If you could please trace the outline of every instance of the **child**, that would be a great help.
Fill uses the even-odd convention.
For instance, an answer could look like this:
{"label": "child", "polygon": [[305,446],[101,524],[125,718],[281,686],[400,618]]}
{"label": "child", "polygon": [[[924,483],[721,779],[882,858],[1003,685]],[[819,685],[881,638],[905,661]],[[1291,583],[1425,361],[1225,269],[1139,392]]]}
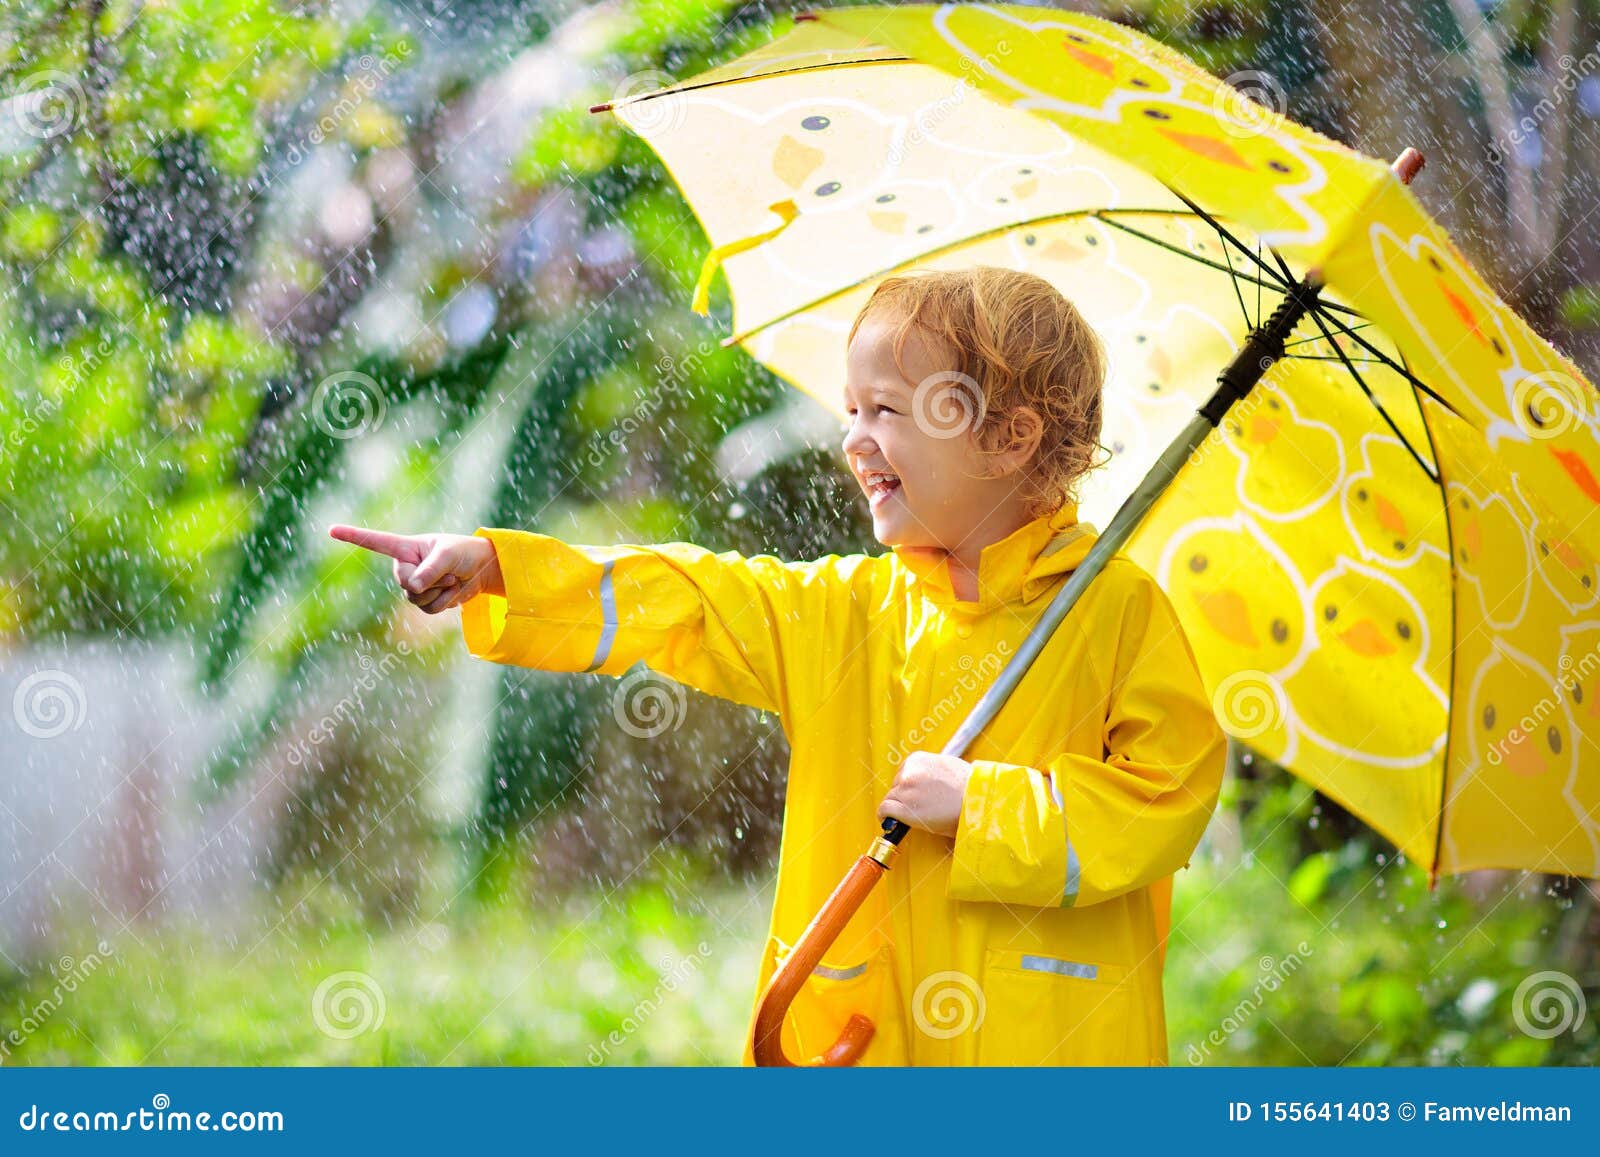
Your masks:
{"label": "child", "polygon": [[334,526],[333,537],[388,554],[409,601],[431,614],[459,605],[470,652],[496,662],[621,676],[639,661],[679,681],[780,715],[792,748],[774,912],[759,972],[758,994],[835,885],[891,816],[913,826],[893,864],[796,998],[784,1030],[785,1055],[801,1061],[826,1051],[854,1012],[876,1025],[861,1064],[1166,1064],[1167,1050],[1161,976],[1172,877],[1194,850],[1218,797],[1225,749],[1190,648],[1164,592],[1140,567],[1115,557],[1095,580],[964,760],[937,754],[1096,537],[1077,517],[1073,488],[1098,448],[1105,357],[1099,339],[1077,310],[1043,278],[997,267],[887,278],[872,294],[850,332],[844,390],[849,423],[842,450],[869,499],[875,535],[892,552],[796,562],[712,552],[690,544],[579,546],[514,529],[408,536]]}

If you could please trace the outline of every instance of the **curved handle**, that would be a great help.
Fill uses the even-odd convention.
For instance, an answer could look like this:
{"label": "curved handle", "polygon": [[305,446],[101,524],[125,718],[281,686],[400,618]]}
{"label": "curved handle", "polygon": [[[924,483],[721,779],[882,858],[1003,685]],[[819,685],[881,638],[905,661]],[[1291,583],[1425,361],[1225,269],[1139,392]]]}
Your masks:
{"label": "curved handle", "polygon": [[[889,866],[895,846],[910,828],[894,820],[884,820],[885,835],[876,840],[869,852],[858,858],[802,934],[790,955],[770,980],[759,1004],[753,1027],[753,1052],[756,1065],[764,1067],[797,1067],[782,1051],[781,1032],[789,1007],[816,966]],[[856,1063],[876,1031],[870,1019],[857,1013],[849,1018],[838,1040],[823,1053],[802,1063],[808,1066],[842,1067]]]}

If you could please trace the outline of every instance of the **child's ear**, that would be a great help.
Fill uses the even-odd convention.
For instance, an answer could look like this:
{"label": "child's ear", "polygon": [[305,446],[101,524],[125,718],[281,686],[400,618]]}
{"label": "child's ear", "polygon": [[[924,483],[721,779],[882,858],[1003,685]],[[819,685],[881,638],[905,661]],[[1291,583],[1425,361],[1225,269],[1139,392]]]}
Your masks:
{"label": "child's ear", "polygon": [[1002,475],[1024,468],[1033,458],[1037,452],[1044,433],[1044,420],[1032,406],[1022,405],[1008,413],[1001,447],[994,457],[994,464]]}

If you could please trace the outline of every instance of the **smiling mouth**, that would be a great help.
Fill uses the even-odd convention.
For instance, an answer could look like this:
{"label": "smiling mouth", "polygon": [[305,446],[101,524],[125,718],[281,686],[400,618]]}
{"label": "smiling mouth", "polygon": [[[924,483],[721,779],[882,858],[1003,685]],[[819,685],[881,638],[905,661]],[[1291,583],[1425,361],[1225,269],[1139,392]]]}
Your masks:
{"label": "smiling mouth", "polygon": [[862,475],[862,480],[869,497],[870,504],[875,506],[900,489],[901,483],[897,476],[891,474],[874,472]]}

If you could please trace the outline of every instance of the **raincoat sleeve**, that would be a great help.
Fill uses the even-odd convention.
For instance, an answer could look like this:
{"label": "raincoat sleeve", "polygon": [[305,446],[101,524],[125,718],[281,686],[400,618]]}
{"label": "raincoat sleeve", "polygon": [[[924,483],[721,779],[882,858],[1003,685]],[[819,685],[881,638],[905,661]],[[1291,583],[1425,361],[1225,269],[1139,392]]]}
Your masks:
{"label": "raincoat sleeve", "polygon": [[503,529],[478,529],[496,545],[506,596],[479,594],[462,605],[462,629],[470,653],[487,660],[554,671],[623,674],[641,659],[659,673],[714,695],[788,716],[793,683],[805,673],[796,657],[796,641],[803,631],[817,632],[838,587],[848,583],[846,562],[834,556],[813,562],[785,562],[773,557],[718,553],[684,542],[645,546],[575,546],[543,534]]}
{"label": "raincoat sleeve", "polygon": [[953,899],[1040,906],[1088,906],[1155,882],[1185,865],[1202,835],[1218,798],[1225,759],[1225,736],[1213,717],[1193,653],[1167,597],[1146,575],[1143,582],[1132,584],[1123,612],[1103,732],[1104,760],[1063,752],[1041,767],[987,760],[973,761],[956,834],[948,894]]}

